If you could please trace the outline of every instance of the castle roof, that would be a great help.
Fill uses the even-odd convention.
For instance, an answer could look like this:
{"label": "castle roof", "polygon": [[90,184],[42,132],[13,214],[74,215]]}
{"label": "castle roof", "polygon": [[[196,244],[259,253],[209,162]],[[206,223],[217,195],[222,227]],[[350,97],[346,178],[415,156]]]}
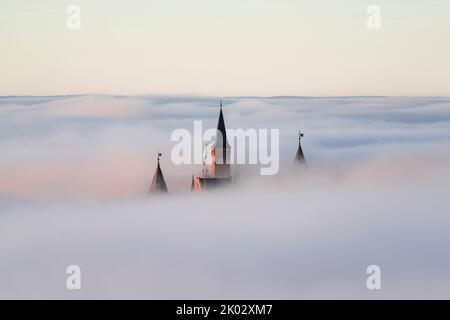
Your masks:
{"label": "castle roof", "polygon": [[299,133],[299,142],[298,147],[295,158],[296,162],[302,163],[306,163],[306,159],[305,159],[301,144],[301,140],[304,134],[300,132]]}
{"label": "castle roof", "polygon": [[168,193],[167,185],[166,184],[160,165],[160,159],[161,153],[158,153],[157,167],[150,186],[149,193],[149,194],[160,193]]}
{"label": "castle roof", "polygon": [[227,137],[225,124],[222,107],[223,107],[222,103],[222,99],[220,102],[220,110],[217,127],[217,131],[220,132],[222,140],[218,139],[220,138],[218,135],[215,145],[215,147],[222,148],[227,148],[229,149],[230,147],[228,143]]}

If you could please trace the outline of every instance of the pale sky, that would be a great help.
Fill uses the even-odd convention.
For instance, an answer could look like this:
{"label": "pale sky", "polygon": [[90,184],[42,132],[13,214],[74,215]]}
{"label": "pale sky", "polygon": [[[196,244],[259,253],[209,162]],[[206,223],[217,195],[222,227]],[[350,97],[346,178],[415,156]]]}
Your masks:
{"label": "pale sky", "polygon": [[[135,0],[123,1],[101,0],[40,0],[1,0],[0,5],[0,95],[49,95],[94,93],[117,94],[200,94],[218,96],[243,95],[298,95],[321,96],[356,95],[428,96],[450,96],[450,0],[377,0],[319,0],[311,1],[289,0]],[[81,31],[70,31],[66,25],[66,9],[71,3],[81,7]],[[368,6],[374,4],[381,8],[381,30],[369,30],[366,26]]]}

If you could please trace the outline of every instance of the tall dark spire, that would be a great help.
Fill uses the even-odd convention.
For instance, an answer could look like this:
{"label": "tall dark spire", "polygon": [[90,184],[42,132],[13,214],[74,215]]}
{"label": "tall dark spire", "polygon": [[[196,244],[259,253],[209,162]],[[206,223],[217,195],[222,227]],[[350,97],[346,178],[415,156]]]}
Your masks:
{"label": "tall dark spire", "polygon": [[218,122],[217,127],[217,135],[216,140],[213,147],[211,151],[213,160],[212,173],[213,176],[219,178],[226,178],[230,177],[230,156],[231,148],[228,142],[227,137],[225,123],[223,113],[223,104],[221,99],[220,101],[220,109]]}
{"label": "tall dark spire", "polygon": [[304,156],[301,144],[301,140],[304,135],[300,130],[299,132],[299,142],[298,147],[295,158],[296,162],[298,162],[304,164],[306,163],[306,160]]}
{"label": "tall dark spire", "polygon": [[[223,107],[222,100],[220,100],[220,110],[218,122],[217,129],[221,134],[222,136],[221,147],[226,148],[226,147],[228,144],[227,138],[225,125],[223,113]],[[220,142],[218,140],[218,146]]]}
{"label": "tall dark spire", "polygon": [[164,193],[168,193],[168,191],[166,183],[162,172],[160,166],[160,158],[162,154],[158,152],[157,161],[157,167],[150,186],[149,193],[150,194]]}

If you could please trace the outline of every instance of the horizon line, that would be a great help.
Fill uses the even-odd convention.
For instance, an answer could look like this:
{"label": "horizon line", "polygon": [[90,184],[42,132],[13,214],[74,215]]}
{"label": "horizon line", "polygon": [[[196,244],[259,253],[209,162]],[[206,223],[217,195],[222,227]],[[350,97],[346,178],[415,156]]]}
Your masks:
{"label": "horizon line", "polygon": [[33,95],[35,94],[27,95],[0,95],[0,99],[9,98],[39,98],[52,97],[56,98],[69,97],[100,96],[121,97],[167,97],[192,98],[237,99],[250,99],[254,98],[267,99],[278,99],[283,98],[287,99],[292,98],[450,98],[450,96],[440,95],[363,95],[271,95],[267,96],[261,95],[240,95],[220,96],[184,93],[178,94],[161,94],[157,93],[137,94],[121,94],[99,93],[80,93],[78,94]]}

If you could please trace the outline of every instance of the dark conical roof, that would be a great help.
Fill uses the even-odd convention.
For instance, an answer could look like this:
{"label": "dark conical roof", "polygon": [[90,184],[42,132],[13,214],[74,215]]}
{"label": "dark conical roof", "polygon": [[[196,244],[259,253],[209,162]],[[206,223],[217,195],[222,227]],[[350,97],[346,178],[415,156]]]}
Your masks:
{"label": "dark conical roof", "polygon": [[160,167],[159,158],[162,154],[158,154],[158,160],[157,167],[150,186],[149,193],[149,194],[158,193],[168,193],[168,191],[166,183],[162,172]]}
{"label": "dark conical roof", "polygon": [[222,108],[222,99],[220,102],[220,110],[218,122],[217,126],[217,130],[221,133],[222,137],[222,141],[217,141],[217,144],[221,147],[225,148],[228,147],[228,143],[227,138],[225,125],[223,113]]}
{"label": "dark conical roof", "polygon": [[295,158],[296,162],[302,163],[306,163],[306,159],[305,159],[301,144],[301,138],[303,137],[303,133],[299,132],[299,143]]}

